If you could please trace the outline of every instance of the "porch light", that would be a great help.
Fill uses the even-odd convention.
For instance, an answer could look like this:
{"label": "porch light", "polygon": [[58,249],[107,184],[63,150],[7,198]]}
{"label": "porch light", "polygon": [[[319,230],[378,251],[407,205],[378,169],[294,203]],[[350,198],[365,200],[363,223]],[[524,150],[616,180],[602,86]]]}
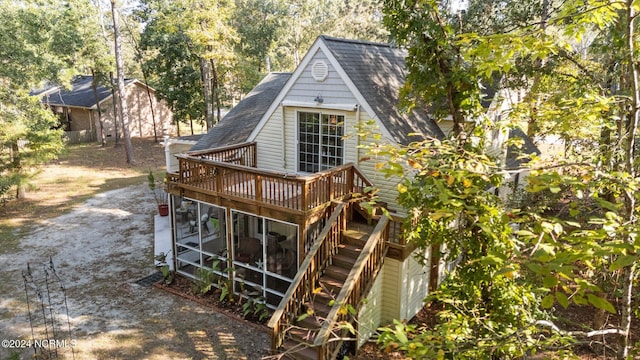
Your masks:
{"label": "porch light", "polygon": [[318,104],[322,104],[324,100],[323,99],[320,95],[319,95],[315,97],[314,102],[316,102]]}

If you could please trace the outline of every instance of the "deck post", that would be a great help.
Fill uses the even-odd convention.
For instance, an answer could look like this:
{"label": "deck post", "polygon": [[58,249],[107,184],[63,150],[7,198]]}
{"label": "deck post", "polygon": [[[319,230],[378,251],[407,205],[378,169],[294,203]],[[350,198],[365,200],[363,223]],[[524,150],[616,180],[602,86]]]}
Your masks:
{"label": "deck post", "polygon": [[255,178],[255,191],[256,191],[255,195],[255,199],[258,201],[264,201],[263,195],[262,182],[262,176],[256,173]]}

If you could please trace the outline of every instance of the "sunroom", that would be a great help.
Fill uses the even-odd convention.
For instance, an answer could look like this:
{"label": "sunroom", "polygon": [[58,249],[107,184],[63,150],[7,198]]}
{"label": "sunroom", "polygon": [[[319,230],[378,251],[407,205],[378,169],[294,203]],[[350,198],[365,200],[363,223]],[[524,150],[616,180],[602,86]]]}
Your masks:
{"label": "sunroom", "polygon": [[262,297],[269,307],[276,308],[295,277],[305,254],[329,216],[334,200],[341,200],[363,191],[369,185],[353,166],[346,165],[306,176],[289,175],[254,168],[255,142],[204,151],[186,153],[178,156],[178,171],[168,174],[175,269],[177,273],[193,278],[201,277],[203,271],[213,273],[217,280],[230,280],[235,293]]}

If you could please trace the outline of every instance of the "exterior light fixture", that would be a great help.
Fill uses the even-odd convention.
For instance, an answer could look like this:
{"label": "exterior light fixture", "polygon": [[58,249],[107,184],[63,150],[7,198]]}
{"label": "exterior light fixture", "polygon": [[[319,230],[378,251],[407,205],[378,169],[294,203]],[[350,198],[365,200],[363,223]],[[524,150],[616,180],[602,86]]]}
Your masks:
{"label": "exterior light fixture", "polygon": [[322,104],[324,100],[323,99],[320,95],[319,95],[315,97],[314,102],[316,102],[318,104]]}

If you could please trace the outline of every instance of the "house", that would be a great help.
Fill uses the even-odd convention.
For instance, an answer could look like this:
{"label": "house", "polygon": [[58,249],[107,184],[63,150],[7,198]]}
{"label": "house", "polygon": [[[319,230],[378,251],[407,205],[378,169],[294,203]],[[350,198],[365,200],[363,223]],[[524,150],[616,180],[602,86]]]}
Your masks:
{"label": "house", "polygon": [[[122,136],[122,126],[119,122],[117,126],[114,116],[114,95],[110,87],[100,84],[93,88],[93,76],[78,76],[72,80],[70,89],[66,89],[60,86],[49,86],[43,89],[32,91],[32,95],[40,96],[43,103],[59,116],[61,126],[70,142],[74,143],[81,142],[100,141],[101,130],[106,140],[114,140]],[[167,107],[166,103],[155,96],[155,90],[136,79],[125,79],[125,85],[127,110],[129,115],[129,129],[131,137],[165,136],[173,134],[173,120],[172,111]]]}
{"label": "house", "polygon": [[[396,203],[397,179],[383,177],[375,171],[378,160],[359,145],[379,141],[405,145],[416,140],[443,137],[447,124],[439,126],[420,108],[407,115],[397,108],[398,90],[403,83],[405,51],[390,45],[320,36],[293,73],[270,73],[218,124],[196,142],[189,151],[174,155],[176,160],[167,164],[167,179],[171,211],[164,227],[171,238],[171,267],[179,273],[196,279],[204,269],[227,281],[236,293],[254,293],[274,311],[268,326],[273,330],[273,350],[290,352],[296,358],[330,359],[343,349],[343,341],[331,341],[339,321],[347,321],[356,328],[355,347],[362,345],[379,325],[395,319],[411,319],[421,308],[429,290],[430,267],[421,265],[414,256],[417,250],[403,240],[401,228],[405,215]],[[359,204],[369,199],[371,186],[379,189],[379,204],[389,210],[388,214],[366,212]],[[356,133],[357,125],[374,122],[373,132],[364,138]],[[441,271],[444,264],[435,264]]]}

